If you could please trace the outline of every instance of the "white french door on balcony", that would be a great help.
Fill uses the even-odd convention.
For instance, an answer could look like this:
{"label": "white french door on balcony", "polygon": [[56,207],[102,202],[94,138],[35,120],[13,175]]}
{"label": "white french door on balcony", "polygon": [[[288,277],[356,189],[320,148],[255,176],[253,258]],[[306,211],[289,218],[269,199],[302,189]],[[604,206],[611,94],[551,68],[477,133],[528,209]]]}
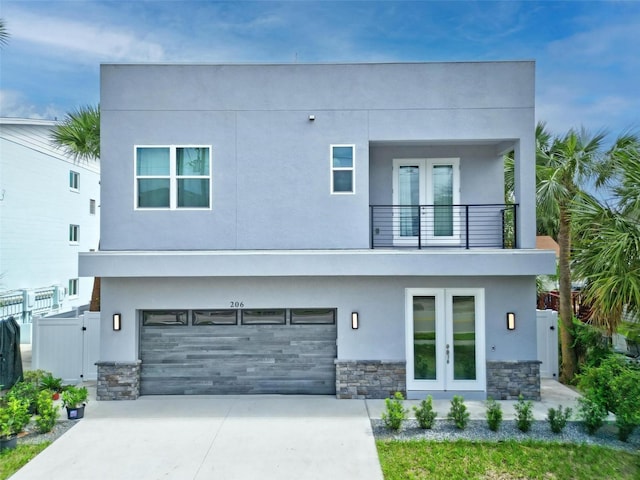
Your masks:
{"label": "white french door on balcony", "polygon": [[484,290],[456,288],[452,289],[421,289],[411,288],[406,290],[405,314],[406,318],[406,343],[407,389],[417,391],[443,391],[447,390],[468,391],[482,391],[486,388],[485,349]]}
{"label": "white french door on balcony", "polygon": [[393,229],[394,245],[407,246],[422,244],[441,245],[460,244],[460,213],[458,205],[460,193],[459,158],[444,158],[442,159],[393,159]]}

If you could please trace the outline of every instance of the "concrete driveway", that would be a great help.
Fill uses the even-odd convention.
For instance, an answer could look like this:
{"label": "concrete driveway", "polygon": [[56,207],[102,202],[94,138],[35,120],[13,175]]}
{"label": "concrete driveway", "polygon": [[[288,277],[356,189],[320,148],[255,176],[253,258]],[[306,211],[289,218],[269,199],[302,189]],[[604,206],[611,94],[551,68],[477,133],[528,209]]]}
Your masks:
{"label": "concrete driveway", "polygon": [[12,480],[49,480],[60,476],[76,480],[215,479],[296,479],[316,479],[383,480],[365,401],[361,400],[340,400],[327,396],[147,396],[134,401],[112,402],[90,402],[82,420],[13,476]]}

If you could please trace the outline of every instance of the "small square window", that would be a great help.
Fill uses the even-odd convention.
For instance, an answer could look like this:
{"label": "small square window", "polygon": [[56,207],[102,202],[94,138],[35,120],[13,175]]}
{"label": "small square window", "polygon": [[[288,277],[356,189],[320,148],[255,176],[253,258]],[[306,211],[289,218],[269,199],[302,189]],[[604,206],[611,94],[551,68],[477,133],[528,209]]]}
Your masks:
{"label": "small square window", "polygon": [[79,178],[80,174],[79,173],[74,171],[70,171],[69,174],[69,186],[71,190],[75,190],[75,191],[79,190]]}
{"label": "small square window", "polygon": [[68,285],[68,295],[71,297],[78,296],[78,284],[79,280],[76,278],[74,279],[70,279]]}
{"label": "small square window", "polygon": [[90,215],[95,215],[96,211],[96,202],[94,199],[90,199],[90,206],[89,211]]}
{"label": "small square window", "polygon": [[79,230],[80,226],[71,224],[69,227],[69,242],[74,243],[78,243],[79,241]]}
{"label": "small square window", "polygon": [[354,182],[355,154],[353,145],[331,145],[331,194],[351,194],[355,193]]}

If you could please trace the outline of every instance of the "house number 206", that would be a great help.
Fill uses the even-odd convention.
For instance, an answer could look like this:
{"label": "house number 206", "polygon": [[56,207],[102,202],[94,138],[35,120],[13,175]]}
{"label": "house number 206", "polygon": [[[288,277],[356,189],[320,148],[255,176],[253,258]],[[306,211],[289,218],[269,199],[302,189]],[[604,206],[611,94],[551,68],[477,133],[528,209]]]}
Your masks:
{"label": "house number 206", "polygon": [[230,307],[233,308],[243,308],[244,306],[244,302],[242,301],[231,301],[230,303]]}

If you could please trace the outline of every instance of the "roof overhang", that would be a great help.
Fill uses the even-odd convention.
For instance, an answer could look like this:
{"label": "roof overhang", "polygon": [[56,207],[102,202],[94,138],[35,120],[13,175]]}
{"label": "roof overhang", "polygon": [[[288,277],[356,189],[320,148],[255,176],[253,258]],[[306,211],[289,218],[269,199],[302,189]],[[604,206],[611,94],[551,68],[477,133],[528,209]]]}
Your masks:
{"label": "roof overhang", "polygon": [[555,256],[553,252],[530,249],[506,250],[338,250],[198,251],[106,251],[79,253],[79,275],[85,277],[91,276],[108,277],[215,277],[326,276],[531,276],[555,273]]}

